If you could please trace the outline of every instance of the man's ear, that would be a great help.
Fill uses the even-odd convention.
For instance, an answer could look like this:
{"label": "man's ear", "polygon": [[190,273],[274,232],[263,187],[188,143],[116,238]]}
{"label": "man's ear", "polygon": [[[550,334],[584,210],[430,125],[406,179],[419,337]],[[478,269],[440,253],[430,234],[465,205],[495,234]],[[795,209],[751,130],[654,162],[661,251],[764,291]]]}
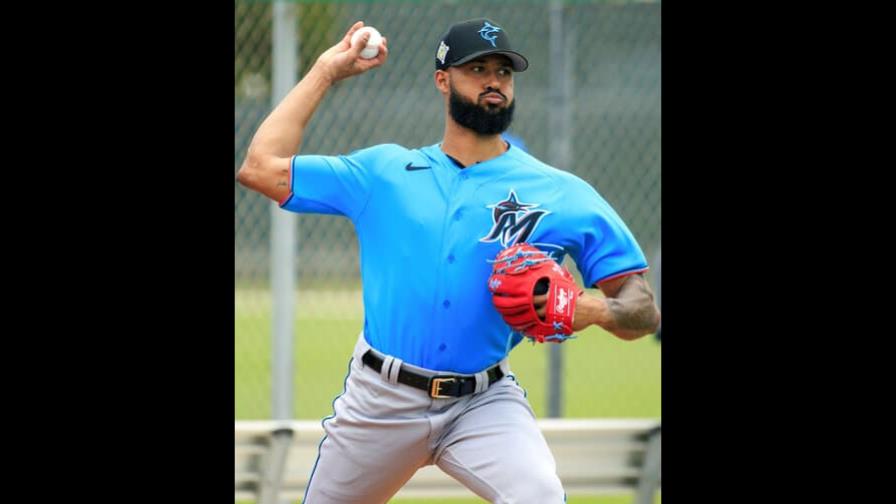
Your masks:
{"label": "man's ear", "polygon": [[450,76],[448,72],[443,70],[436,70],[434,74],[434,81],[437,88],[441,93],[447,95],[449,92],[450,88],[449,84],[450,80]]}

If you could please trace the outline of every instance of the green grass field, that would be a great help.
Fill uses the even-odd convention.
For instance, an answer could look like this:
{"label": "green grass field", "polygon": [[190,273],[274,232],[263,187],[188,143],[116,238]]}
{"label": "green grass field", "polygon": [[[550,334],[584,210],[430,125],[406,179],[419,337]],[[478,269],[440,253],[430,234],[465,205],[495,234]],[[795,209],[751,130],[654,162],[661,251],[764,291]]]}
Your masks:
{"label": "green grass field", "polygon": [[[660,345],[651,335],[632,342],[620,340],[595,326],[562,345],[565,366],[562,411],[564,417],[635,418],[659,418],[661,414],[660,391]],[[296,320],[296,336],[294,342],[294,417],[304,419],[320,419],[330,414],[332,401],[341,391],[352,349],[363,323],[360,313],[346,315],[326,306],[311,310],[299,309]],[[235,343],[235,419],[263,419],[271,416],[270,393],[271,332],[269,295],[255,291],[238,291],[236,296]],[[548,345],[533,345],[524,341],[511,352],[511,366],[538,415],[546,416]],[[300,298],[308,299],[314,295],[302,292]],[[339,302],[328,297],[327,303]],[[348,306],[356,301],[345,301]]]}
{"label": "green grass field", "polygon": [[[632,342],[620,340],[594,326],[562,344],[565,366],[562,411],[564,417],[633,418],[661,418],[660,385],[660,345],[651,335]],[[352,349],[363,323],[359,301],[356,294],[349,295],[350,299],[328,297],[314,305],[315,293],[302,291],[299,296],[294,345],[294,417],[300,419],[320,419],[332,413],[332,401],[342,390]],[[270,390],[271,335],[269,294],[260,291],[240,290],[236,292],[235,345],[235,419],[265,419],[271,417]],[[533,345],[524,341],[512,351],[510,361],[517,379],[527,391],[529,400],[539,417],[546,417],[548,345]],[[631,495],[590,497],[570,496],[567,504],[628,504],[633,501]],[[481,499],[434,499],[419,501],[428,504],[479,504]],[[409,504],[418,500],[394,499],[394,504]]]}

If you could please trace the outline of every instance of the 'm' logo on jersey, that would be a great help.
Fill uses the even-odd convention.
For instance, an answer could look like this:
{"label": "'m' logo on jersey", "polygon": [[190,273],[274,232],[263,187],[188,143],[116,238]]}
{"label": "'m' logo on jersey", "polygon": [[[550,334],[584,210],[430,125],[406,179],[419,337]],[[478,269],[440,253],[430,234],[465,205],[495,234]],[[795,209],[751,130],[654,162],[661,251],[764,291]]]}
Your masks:
{"label": "'m' logo on jersey", "polygon": [[552,212],[545,210],[534,210],[541,205],[520,202],[512,188],[507,199],[486,207],[493,209],[493,226],[487,235],[478,241],[483,242],[492,242],[499,241],[503,248],[511,246],[516,243],[526,242],[542,218]]}

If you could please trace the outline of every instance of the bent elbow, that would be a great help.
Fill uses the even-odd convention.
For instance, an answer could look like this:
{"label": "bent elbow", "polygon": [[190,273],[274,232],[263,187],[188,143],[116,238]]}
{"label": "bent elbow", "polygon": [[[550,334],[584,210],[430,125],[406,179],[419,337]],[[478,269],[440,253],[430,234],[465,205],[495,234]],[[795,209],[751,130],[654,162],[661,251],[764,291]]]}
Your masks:
{"label": "bent elbow", "polygon": [[245,163],[244,163],[237,172],[236,179],[237,182],[244,186],[248,185],[247,184],[248,176]]}
{"label": "bent elbow", "polygon": [[659,327],[661,318],[658,310],[654,304],[649,309],[645,308],[639,311],[639,315],[635,319],[642,321],[638,323],[633,323],[630,327],[623,329],[622,328],[612,331],[614,335],[623,340],[630,341],[639,339],[650,334],[655,334]]}
{"label": "bent elbow", "polygon": [[655,305],[654,305],[650,311],[649,315],[645,313],[645,319],[651,321],[647,324],[646,324],[638,336],[639,338],[650,334],[655,334],[658,330],[660,325],[661,317],[659,312]]}
{"label": "bent elbow", "polygon": [[627,341],[633,341],[641,338],[651,333],[645,330],[619,330],[612,333],[620,339]]}
{"label": "bent elbow", "polygon": [[237,174],[237,181],[246,188],[266,196],[275,201],[280,202],[290,193],[289,182],[289,158],[280,158],[266,154],[257,154],[251,147],[244,161]]}
{"label": "bent elbow", "polygon": [[241,185],[254,190],[257,186],[257,182],[261,168],[261,160],[250,152],[247,156],[237,173],[237,180]]}

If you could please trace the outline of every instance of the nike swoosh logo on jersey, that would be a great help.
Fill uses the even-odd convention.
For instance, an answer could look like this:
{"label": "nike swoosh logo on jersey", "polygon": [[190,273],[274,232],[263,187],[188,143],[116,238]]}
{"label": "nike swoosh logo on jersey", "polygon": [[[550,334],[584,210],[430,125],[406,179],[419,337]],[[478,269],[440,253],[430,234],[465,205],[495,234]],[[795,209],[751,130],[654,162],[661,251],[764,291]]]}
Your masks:
{"label": "nike swoosh logo on jersey", "polygon": [[409,162],[406,166],[405,169],[408,171],[420,170],[432,168],[429,166],[412,166],[412,163]]}

